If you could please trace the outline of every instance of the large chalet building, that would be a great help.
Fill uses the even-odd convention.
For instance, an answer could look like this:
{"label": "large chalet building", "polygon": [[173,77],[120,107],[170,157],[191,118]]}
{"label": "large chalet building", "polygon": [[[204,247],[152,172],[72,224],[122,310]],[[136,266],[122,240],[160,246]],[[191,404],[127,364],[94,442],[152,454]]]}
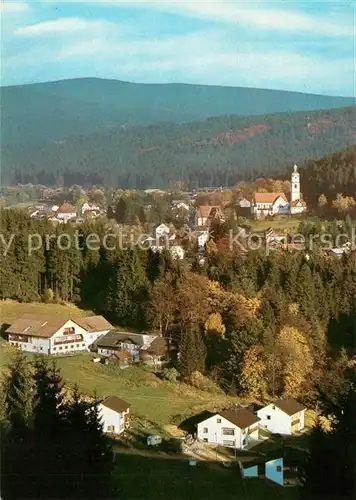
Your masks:
{"label": "large chalet building", "polygon": [[89,351],[91,345],[102,336],[109,332],[114,327],[102,316],[92,316],[83,318],[71,319],[59,319],[53,316],[49,317],[40,316],[35,314],[26,314],[16,320],[5,332],[7,334],[9,343],[20,350],[40,354],[52,355],[55,354],[64,354],[77,351]]}

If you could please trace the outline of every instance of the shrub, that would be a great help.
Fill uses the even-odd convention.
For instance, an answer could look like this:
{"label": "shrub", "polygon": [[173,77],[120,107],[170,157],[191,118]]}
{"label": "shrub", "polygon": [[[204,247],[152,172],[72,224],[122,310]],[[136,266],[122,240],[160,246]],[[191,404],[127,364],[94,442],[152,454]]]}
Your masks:
{"label": "shrub", "polygon": [[175,381],[176,383],[179,376],[179,372],[174,368],[164,368],[161,373],[161,378],[164,380],[175,383]]}

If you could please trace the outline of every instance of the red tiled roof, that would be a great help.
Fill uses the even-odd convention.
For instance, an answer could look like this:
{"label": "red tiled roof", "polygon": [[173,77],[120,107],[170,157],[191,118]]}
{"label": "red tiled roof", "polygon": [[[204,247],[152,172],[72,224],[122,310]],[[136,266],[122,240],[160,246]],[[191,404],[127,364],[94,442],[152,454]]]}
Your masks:
{"label": "red tiled roof", "polygon": [[287,203],[288,201],[285,194],[283,193],[257,193],[259,192],[255,193],[255,202],[258,203],[269,203],[273,204],[277,198],[282,197]]}
{"label": "red tiled roof", "polygon": [[61,206],[60,206],[57,212],[58,213],[76,213],[76,209],[70,204],[69,203],[65,203]]}

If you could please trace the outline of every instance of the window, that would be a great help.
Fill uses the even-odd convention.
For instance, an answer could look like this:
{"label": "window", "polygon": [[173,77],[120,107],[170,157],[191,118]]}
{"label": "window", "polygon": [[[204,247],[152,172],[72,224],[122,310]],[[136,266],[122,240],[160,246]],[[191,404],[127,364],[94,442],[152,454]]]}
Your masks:
{"label": "window", "polygon": [[115,426],[113,425],[108,425],[107,428],[107,432],[114,432],[115,430]]}
{"label": "window", "polygon": [[275,410],[276,406],[275,408],[275,405],[272,405],[272,409]]}
{"label": "window", "polygon": [[59,351],[60,350],[64,349],[61,347],[63,346],[59,347]]}
{"label": "window", "polygon": [[208,433],[208,428],[203,428],[203,433]]}
{"label": "window", "polygon": [[221,419],[219,417],[217,420],[218,425],[219,424],[221,423]]}
{"label": "window", "polygon": [[233,428],[222,428],[222,434],[225,435],[230,436],[234,436],[234,434],[235,432]]}
{"label": "window", "polygon": [[277,472],[281,472],[282,471],[282,467],[281,466],[277,466],[276,469]]}
{"label": "window", "polygon": [[208,439],[206,438],[203,439],[204,442],[208,442]]}
{"label": "window", "polygon": [[71,346],[70,344],[70,348],[73,349],[74,347],[73,343]]}
{"label": "window", "polygon": [[269,415],[266,416],[267,420],[271,420],[271,416]]}
{"label": "window", "polygon": [[57,348],[53,347],[53,351],[56,351],[56,349]]}
{"label": "window", "polygon": [[246,444],[246,438],[244,438],[242,442],[242,446],[245,446]]}
{"label": "window", "polygon": [[85,347],[85,344],[83,342],[82,347]]}
{"label": "window", "polygon": [[40,348],[41,352],[43,349],[43,347],[41,345]]}
{"label": "window", "polygon": [[65,349],[68,349],[68,346],[65,346]]}
{"label": "window", "polygon": [[235,441],[233,440],[223,440],[223,446],[230,447],[234,447],[235,445]]}

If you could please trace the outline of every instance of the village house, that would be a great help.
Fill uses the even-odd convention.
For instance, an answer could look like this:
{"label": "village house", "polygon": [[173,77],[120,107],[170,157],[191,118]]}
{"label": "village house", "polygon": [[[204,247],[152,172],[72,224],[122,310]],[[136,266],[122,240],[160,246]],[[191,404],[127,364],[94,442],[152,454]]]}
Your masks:
{"label": "village house", "polygon": [[141,361],[150,366],[155,368],[160,367],[165,363],[169,361],[169,347],[167,341],[164,337],[156,337],[150,345],[142,347],[139,354]]}
{"label": "village house", "polygon": [[53,316],[47,317],[41,316],[34,314],[26,314],[16,320],[5,332],[7,334],[9,343],[15,347],[23,351],[49,355],[57,354],[62,355],[79,351],[88,351],[93,343],[100,337],[104,335],[114,327],[102,316],[92,316],[84,318],[70,319],[59,319]]}
{"label": "village house", "polygon": [[217,220],[224,221],[224,214],[220,206],[201,206],[197,207],[195,215],[195,226],[201,227],[202,226],[209,226],[213,220]]}
{"label": "village house", "polygon": [[129,367],[132,362],[132,358],[129,352],[125,350],[121,350],[123,351],[116,351],[109,356],[100,358],[99,359],[103,364],[108,365],[112,364],[117,366],[121,369],[123,369]]}
{"label": "village house", "polygon": [[154,231],[156,239],[164,237],[168,237],[170,234],[170,229],[166,224],[162,223],[155,227]]}
{"label": "village house", "polygon": [[196,242],[200,251],[204,249],[205,246],[209,240],[209,233],[208,229],[203,231],[196,231],[189,233],[188,234],[188,238],[189,237],[191,241]]}
{"label": "village house", "polygon": [[260,425],[272,433],[286,435],[291,435],[301,431],[304,427],[304,421],[305,407],[294,399],[281,399],[262,408],[257,411],[257,415],[260,420]]}
{"label": "village house", "polygon": [[75,219],[77,217],[76,208],[72,206],[72,205],[68,203],[63,203],[65,204],[61,205],[55,213],[57,219],[66,222],[71,219]]}
{"label": "village house", "polygon": [[132,362],[140,362],[140,352],[141,348],[146,348],[150,346],[152,342],[156,337],[156,335],[141,334],[128,332],[112,331],[99,339],[95,344],[99,355],[108,357],[116,352],[124,350],[130,354]]}
{"label": "village house", "polygon": [[115,396],[110,396],[103,400],[98,406],[102,424],[103,424],[103,432],[118,435],[122,434],[129,426],[130,422],[130,405],[121,399]]}
{"label": "village house", "polygon": [[246,198],[242,198],[238,200],[237,199],[235,207],[237,215],[243,217],[247,217],[251,215],[251,201]]}
{"label": "village house", "polygon": [[88,213],[89,212],[93,213],[94,215],[98,215],[100,212],[100,207],[94,204],[90,204],[87,202],[86,202],[82,205],[81,210],[81,214],[83,215]]}
{"label": "village house", "polygon": [[302,194],[300,190],[300,175],[297,170],[297,165],[295,165],[291,176],[291,187],[290,200],[287,199],[285,193],[267,192],[260,193],[260,192],[255,193],[251,206],[251,213],[258,218],[264,216],[271,216],[279,214],[288,214],[290,215],[304,213],[307,209],[306,203],[303,200]]}
{"label": "village house", "polygon": [[174,200],[171,205],[173,210],[176,210],[184,212],[188,212],[190,209],[189,203],[182,200]]}
{"label": "village house", "polygon": [[229,409],[226,409],[200,422],[197,427],[197,436],[199,440],[206,442],[239,449],[246,448],[251,440],[258,440],[259,436],[259,418],[252,412],[249,409],[235,406]]}

